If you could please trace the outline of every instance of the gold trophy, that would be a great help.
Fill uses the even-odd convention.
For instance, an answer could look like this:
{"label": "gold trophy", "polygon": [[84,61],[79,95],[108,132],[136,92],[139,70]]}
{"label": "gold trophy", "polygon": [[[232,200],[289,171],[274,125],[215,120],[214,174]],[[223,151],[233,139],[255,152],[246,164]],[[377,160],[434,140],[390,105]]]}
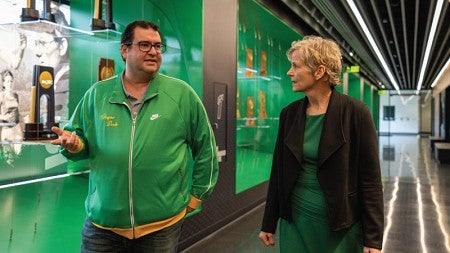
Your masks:
{"label": "gold trophy", "polygon": [[236,117],[237,119],[241,118],[241,116],[239,106],[239,89],[237,89],[236,102],[237,100],[236,105]]}
{"label": "gold trophy", "polygon": [[98,70],[98,81],[101,81],[109,78],[113,76],[114,76],[115,73],[114,60],[110,59],[102,58],[100,58]]}
{"label": "gold trophy", "polygon": [[267,118],[266,107],[266,95],[264,91],[260,91],[260,102],[259,113],[258,117],[261,118]]}
{"label": "gold trophy", "polygon": [[254,76],[254,72],[250,70],[254,69],[253,68],[253,53],[252,49],[247,49],[246,52],[246,68],[247,68],[245,72],[245,77],[252,77]]}
{"label": "gold trophy", "polygon": [[[30,113],[29,122],[25,124],[24,136],[24,140],[37,140],[56,139],[58,136],[51,131],[51,127],[59,125],[55,121],[55,113],[54,80],[53,68],[45,66],[35,65],[33,75],[33,83],[31,89],[31,94]],[[47,102],[46,115],[41,115],[41,97],[45,97]],[[41,122],[41,116],[45,116],[43,122]]]}
{"label": "gold trophy", "polygon": [[261,65],[260,76],[267,76],[267,54],[265,50],[262,50],[261,53]]}
{"label": "gold trophy", "polygon": [[250,96],[247,99],[247,117],[246,126],[255,126],[254,111],[254,98]]}

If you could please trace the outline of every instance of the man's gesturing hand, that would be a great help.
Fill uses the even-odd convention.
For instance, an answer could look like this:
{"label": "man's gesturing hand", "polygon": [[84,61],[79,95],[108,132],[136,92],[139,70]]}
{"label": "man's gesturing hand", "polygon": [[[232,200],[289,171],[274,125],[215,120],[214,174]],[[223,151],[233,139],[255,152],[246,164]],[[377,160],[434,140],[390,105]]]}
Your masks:
{"label": "man's gesturing hand", "polygon": [[55,126],[53,126],[51,130],[58,135],[58,139],[53,140],[49,143],[56,145],[59,145],[71,153],[76,153],[80,152],[83,148],[83,143],[76,134],[75,132],[68,132],[70,131],[63,130]]}

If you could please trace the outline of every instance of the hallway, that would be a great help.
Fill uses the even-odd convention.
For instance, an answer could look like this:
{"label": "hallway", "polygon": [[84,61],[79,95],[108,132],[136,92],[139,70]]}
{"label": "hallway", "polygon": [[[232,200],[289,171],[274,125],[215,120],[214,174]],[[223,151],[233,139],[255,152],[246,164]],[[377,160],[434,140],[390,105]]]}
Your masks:
{"label": "hallway", "polygon": [[[419,252],[426,253],[450,253],[450,164],[439,164],[435,159],[431,151],[428,137],[424,137],[409,135],[399,135],[395,136],[380,136],[380,157],[384,190],[385,214],[385,225],[383,251],[385,253]],[[278,252],[278,248],[266,248],[258,239],[260,224],[264,203],[232,223],[182,252],[183,253],[241,253]]]}

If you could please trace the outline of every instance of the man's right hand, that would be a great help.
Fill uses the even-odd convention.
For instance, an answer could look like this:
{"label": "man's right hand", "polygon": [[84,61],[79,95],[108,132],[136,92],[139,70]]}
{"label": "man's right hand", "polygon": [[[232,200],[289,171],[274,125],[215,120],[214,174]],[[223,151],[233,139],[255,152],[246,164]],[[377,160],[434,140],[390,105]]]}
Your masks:
{"label": "man's right hand", "polygon": [[80,152],[83,148],[83,143],[76,134],[76,132],[71,132],[64,130],[63,130],[58,127],[54,126],[50,129],[58,135],[58,139],[52,140],[50,143],[54,145],[59,145],[71,153],[76,153]]}

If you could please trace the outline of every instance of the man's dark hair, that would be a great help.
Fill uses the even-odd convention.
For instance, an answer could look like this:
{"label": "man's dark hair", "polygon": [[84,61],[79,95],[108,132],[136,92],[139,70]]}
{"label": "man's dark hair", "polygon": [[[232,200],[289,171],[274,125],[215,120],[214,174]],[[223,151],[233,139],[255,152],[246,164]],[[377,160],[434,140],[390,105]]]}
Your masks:
{"label": "man's dark hair", "polygon": [[137,20],[127,25],[121,36],[121,44],[127,44],[133,42],[134,36],[134,31],[136,27],[138,27],[146,29],[152,29],[159,33],[160,36],[162,40],[162,36],[159,30],[159,26],[156,24],[152,22],[141,20]]}

